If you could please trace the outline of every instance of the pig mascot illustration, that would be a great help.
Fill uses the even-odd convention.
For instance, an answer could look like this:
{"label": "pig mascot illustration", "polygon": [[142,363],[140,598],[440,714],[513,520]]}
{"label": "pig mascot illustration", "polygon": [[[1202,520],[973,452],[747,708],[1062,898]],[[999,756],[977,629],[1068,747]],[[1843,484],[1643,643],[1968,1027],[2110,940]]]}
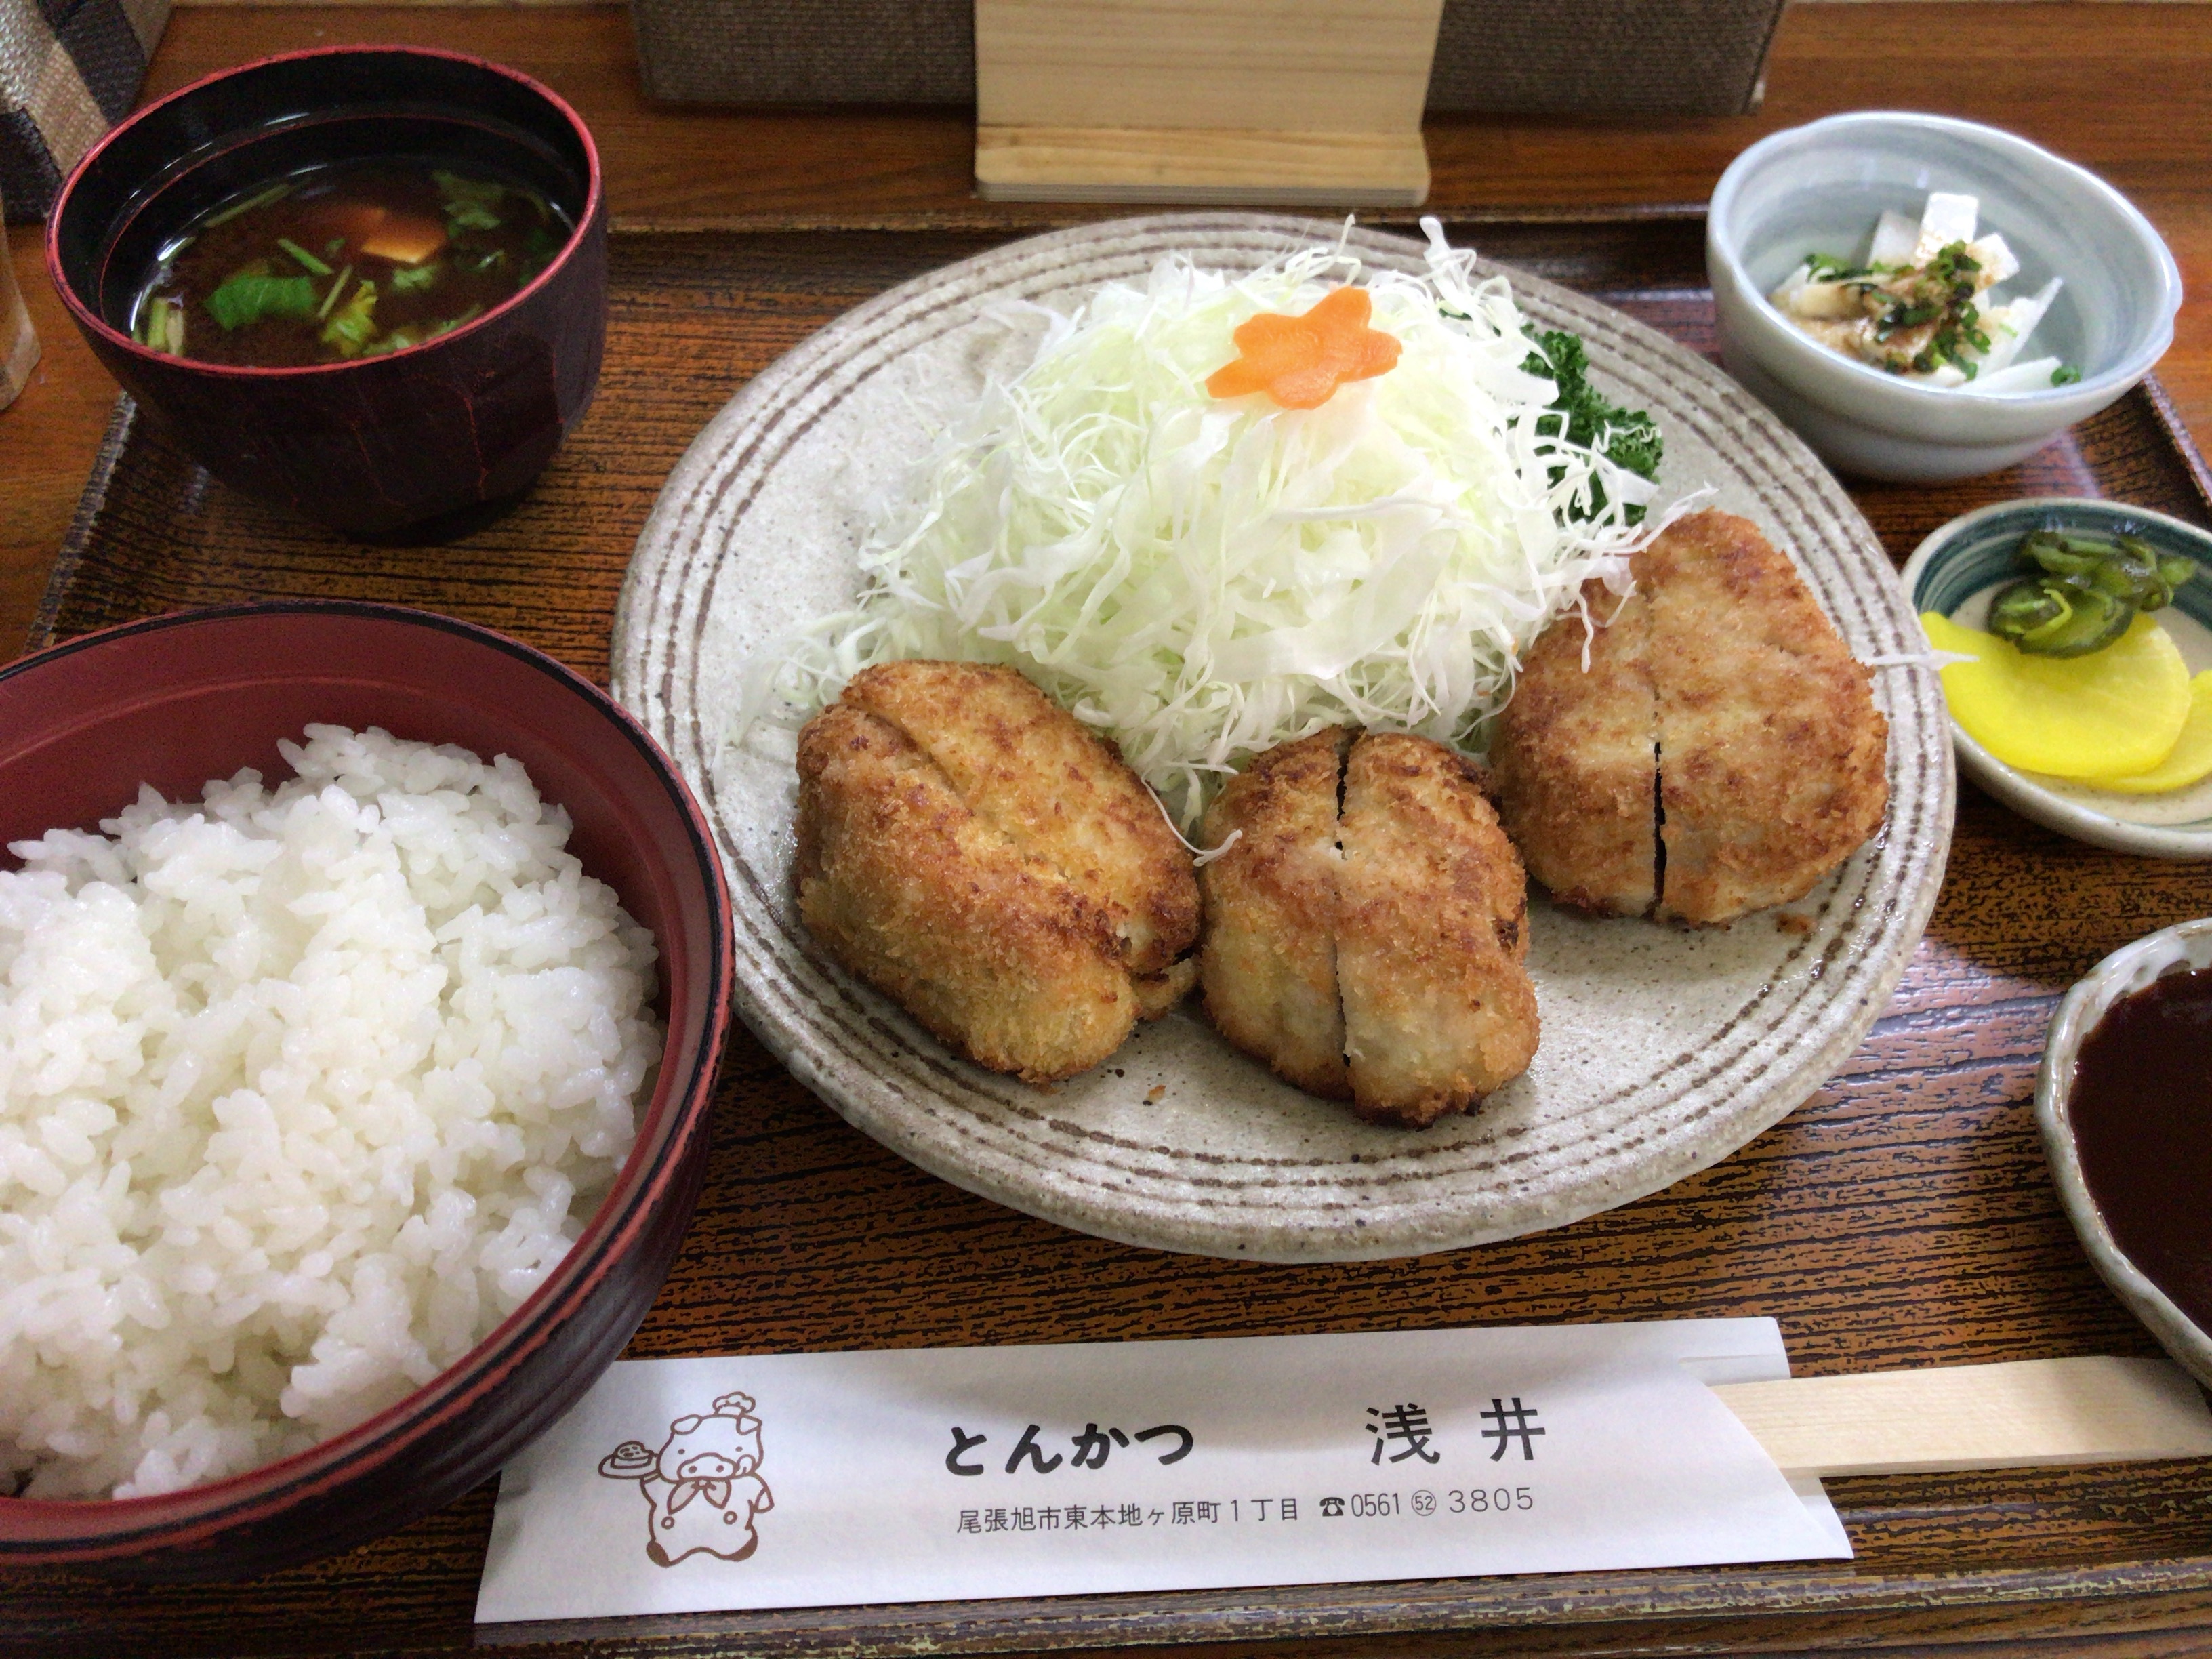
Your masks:
{"label": "pig mascot illustration", "polygon": [[742,1392],[718,1397],[710,1414],[678,1416],[658,1453],[639,1441],[625,1442],[599,1464],[605,1477],[638,1482],[650,1508],[648,1558],[665,1568],[702,1551],[730,1562],[746,1559],[758,1546],[753,1517],[774,1508],[772,1493],[757,1473],[763,1456],[760,1420],[753,1415],[754,1400]]}

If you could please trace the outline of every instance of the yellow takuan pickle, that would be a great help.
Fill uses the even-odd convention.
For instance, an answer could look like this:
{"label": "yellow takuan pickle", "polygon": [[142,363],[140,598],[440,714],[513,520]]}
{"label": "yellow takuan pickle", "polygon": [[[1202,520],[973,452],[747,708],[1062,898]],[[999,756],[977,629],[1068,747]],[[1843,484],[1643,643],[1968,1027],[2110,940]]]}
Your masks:
{"label": "yellow takuan pickle", "polygon": [[2147,772],[2100,780],[2098,787],[2130,793],[2159,793],[2185,787],[2212,775],[2212,670],[2198,673],[2191,683],[2191,708],[2180,737],[2165,760]]}
{"label": "yellow takuan pickle", "polygon": [[1943,667],[1942,677],[1950,710],[1966,731],[2000,761],[2021,769],[2100,784],[2157,769],[2174,751],[2191,709],[2189,672],[2170,635],[2150,617],[2137,616],[2125,634],[2103,650],[2072,659],[2028,655],[1996,636],[1928,612],[1920,620],[1934,647],[1977,659]]}

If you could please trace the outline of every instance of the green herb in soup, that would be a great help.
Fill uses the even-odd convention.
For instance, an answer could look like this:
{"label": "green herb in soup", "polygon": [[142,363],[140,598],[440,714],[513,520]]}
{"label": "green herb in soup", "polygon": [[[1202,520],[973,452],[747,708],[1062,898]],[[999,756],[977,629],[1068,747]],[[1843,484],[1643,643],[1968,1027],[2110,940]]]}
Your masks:
{"label": "green herb in soup", "polygon": [[169,245],[135,302],[131,325],[137,340],[155,350],[212,362],[265,367],[307,366],[380,355],[428,342],[481,315],[529,283],[565,246],[572,228],[544,196],[505,179],[404,160],[343,164],[247,188],[205,215]]}

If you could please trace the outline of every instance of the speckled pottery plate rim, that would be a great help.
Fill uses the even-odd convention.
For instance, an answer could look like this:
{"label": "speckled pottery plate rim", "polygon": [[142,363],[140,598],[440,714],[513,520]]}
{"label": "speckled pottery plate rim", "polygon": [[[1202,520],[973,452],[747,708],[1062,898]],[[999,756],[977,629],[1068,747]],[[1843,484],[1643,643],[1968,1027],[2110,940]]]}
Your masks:
{"label": "speckled pottery plate rim", "polygon": [[[2163,826],[2129,822],[2061,793],[1995,757],[1946,712],[1960,765],[1978,785],[2019,814],[2077,841],[2113,851],[2182,861],[2212,859],[2212,816],[2191,823]],[[1992,524],[2014,520],[2026,526],[2039,520],[2101,520],[2159,528],[2167,532],[2202,564],[2212,568],[2212,532],[2156,510],[2094,497],[2029,497],[1993,503],[1948,520],[1924,538],[1900,571],[1900,586],[1917,616],[1923,608],[1919,596],[1945,558],[1976,545],[1975,537]]]}
{"label": "speckled pottery plate rim", "polygon": [[2070,1120],[2069,1100],[2080,1044],[2114,1003],[2177,967],[2212,968],[2212,917],[2180,923],[2136,939],[2103,959],[2065,994],[2052,1017],[2037,1079],[2033,1107],[2048,1165],[2067,1215],[2098,1273],[2177,1362],[2209,1388],[2212,1388],[2212,1339],[2136,1267],[2118,1243],[2087,1183]]}
{"label": "speckled pottery plate rim", "polygon": [[[1726,1157],[1785,1115],[1835,1073],[1886,1006],[1931,913],[1949,847],[1955,778],[1941,690],[1886,553],[1850,499],[1802,442],[1712,365],[1607,306],[1516,272],[1513,289],[1532,319],[1583,335],[1601,386],[1658,416],[1670,444],[1669,488],[1716,482],[1721,505],[1751,514],[1792,556],[1856,653],[1880,662],[1875,696],[1891,721],[1890,816],[1885,830],[1797,907],[1787,928],[1766,915],[1700,934],[1635,921],[1591,921],[1536,904],[1532,962],[1547,1036],[1532,1071],[1470,1115],[1418,1134],[1378,1127],[1290,1089],[1218,1039],[1192,1007],[1146,1027],[1105,1066],[1044,1092],[957,1060],[890,1002],[836,967],[798,922],[789,893],[791,768],[724,742],[724,721],[750,653],[786,626],[850,599],[868,483],[917,453],[903,404],[917,376],[953,382],[1006,352],[1006,301],[1070,307],[1102,281],[1139,278],[1170,251],[1238,270],[1343,232],[1340,225],[1259,213],[1147,216],[1026,239],[920,276],[855,307],[762,372],[709,423],[672,474],[636,546],[615,623],[613,692],[669,750],[708,805],[732,879],[739,1015],[795,1076],[861,1130],[953,1184],[1074,1229],[1149,1248],[1287,1262],[1386,1258],[1458,1248],[1563,1224],[1653,1192]],[[1355,229],[1347,244],[1371,264],[1421,271],[1419,243]]]}

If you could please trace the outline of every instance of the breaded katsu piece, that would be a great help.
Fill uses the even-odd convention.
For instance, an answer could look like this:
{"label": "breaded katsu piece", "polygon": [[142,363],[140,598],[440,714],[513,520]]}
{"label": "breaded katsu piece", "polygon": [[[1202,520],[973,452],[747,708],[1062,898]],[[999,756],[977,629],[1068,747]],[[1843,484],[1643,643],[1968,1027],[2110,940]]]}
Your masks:
{"label": "breaded katsu piece", "polygon": [[1018,672],[1003,666],[939,661],[902,661],[866,668],[851,680],[840,700],[898,726],[937,764],[967,806],[1018,847],[1044,860],[1109,915],[1133,975],[1162,975],[1196,939],[1200,902],[1188,859],[1155,799],[1109,742],[1085,728]]}
{"label": "breaded katsu piece", "polygon": [[897,728],[863,711],[837,704],[811,720],[800,734],[797,883],[801,915],[846,967],[884,989],[939,1037],[984,1066],[1039,1082],[1073,1074],[1103,1060],[1124,1042],[1137,1018],[1137,1000],[1108,915],[1042,860],[1018,848],[963,805],[939,769]]}
{"label": "breaded katsu piece", "polygon": [[1525,879],[1519,860],[1464,763],[1448,749],[1422,738],[1330,731],[1270,750],[1224,789],[1206,818],[1204,840],[1217,847],[1235,830],[1238,842],[1200,872],[1207,912],[1200,972],[1208,1012],[1224,1036],[1300,1088],[1351,1101],[1361,1116],[1419,1127],[1470,1105],[1526,1068],[1537,1043],[1534,992],[1521,964],[1527,950]]}
{"label": "breaded katsu piece", "polygon": [[1648,661],[1648,602],[1640,592],[1623,600],[1594,580],[1584,586],[1582,603],[1595,629],[1571,612],[1542,634],[1524,659],[1513,696],[1499,718],[1489,754],[1500,816],[1534,876],[1564,904],[1595,913],[1648,915],[1656,897],[1656,766],[1657,702]]}
{"label": "breaded katsu piece", "polygon": [[800,733],[797,884],[801,916],[847,967],[885,990],[939,1037],[983,1065],[1040,1083],[1087,1069],[1118,1048],[1136,1019],[1165,1014],[1195,982],[1196,961],[1179,956],[1196,939],[1199,898],[1189,861],[1151,796],[1115,752],[1010,669],[913,661],[868,669]]}
{"label": "breaded katsu piece", "polygon": [[1155,1020],[1171,1012],[1197,985],[1200,960],[1194,954],[1182,958],[1160,975],[1133,976],[1133,982],[1137,998],[1139,1019]]}
{"label": "breaded katsu piece", "polygon": [[1565,904],[1714,925],[1802,896],[1878,828],[1887,806],[1887,723],[1872,704],[1869,672],[1856,661],[1790,562],[1747,520],[1709,510],[1677,520],[1633,558],[1637,595],[1590,643],[1590,672],[1580,671],[1586,629],[1579,616],[1562,617],[1530,649],[1515,697],[1500,720],[1491,754],[1503,818],[1531,870]]}
{"label": "breaded katsu piece", "polygon": [[1699,923],[1718,922],[1802,896],[1879,828],[1887,807],[1887,722],[1871,703],[1871,672],[1855,660],[1790,564],[1747,520],[1711,510],[1677,522],[1637,556],[1639,580],[1651,585],[1650,658],[1664,666],[1656,677],[1664,882],[1656,914]]}
{"label": "breaded katsu piece", "polygon": [[1525,878],[1520,860],[1462,759],[1443,745],[1413,735],[1369,733],[1354,744],[1346,761],[1340,832],[1343,853],[1335,950],[1353,1103],[1361,1116],[1419,1127],[1471,1105],[1525,1070],[1536,1050],[1540,1024],[1534,992],[1522,965],[1528,949]]}
{"label": "breaded katsu piece", "polygon": [[1351,1096],[1335,962],[1339,780],[1351,732],[1335,728],[1275,747],[1227,783],[1205,815],[1199,844],[1217,848],[1235,832],[1237,842],[1200,871],[1206,918],[1200,969],[1206,1009],[1228,1041],[1268,1064],[1288,1082],[1316,1095],[1339,1099]]}

